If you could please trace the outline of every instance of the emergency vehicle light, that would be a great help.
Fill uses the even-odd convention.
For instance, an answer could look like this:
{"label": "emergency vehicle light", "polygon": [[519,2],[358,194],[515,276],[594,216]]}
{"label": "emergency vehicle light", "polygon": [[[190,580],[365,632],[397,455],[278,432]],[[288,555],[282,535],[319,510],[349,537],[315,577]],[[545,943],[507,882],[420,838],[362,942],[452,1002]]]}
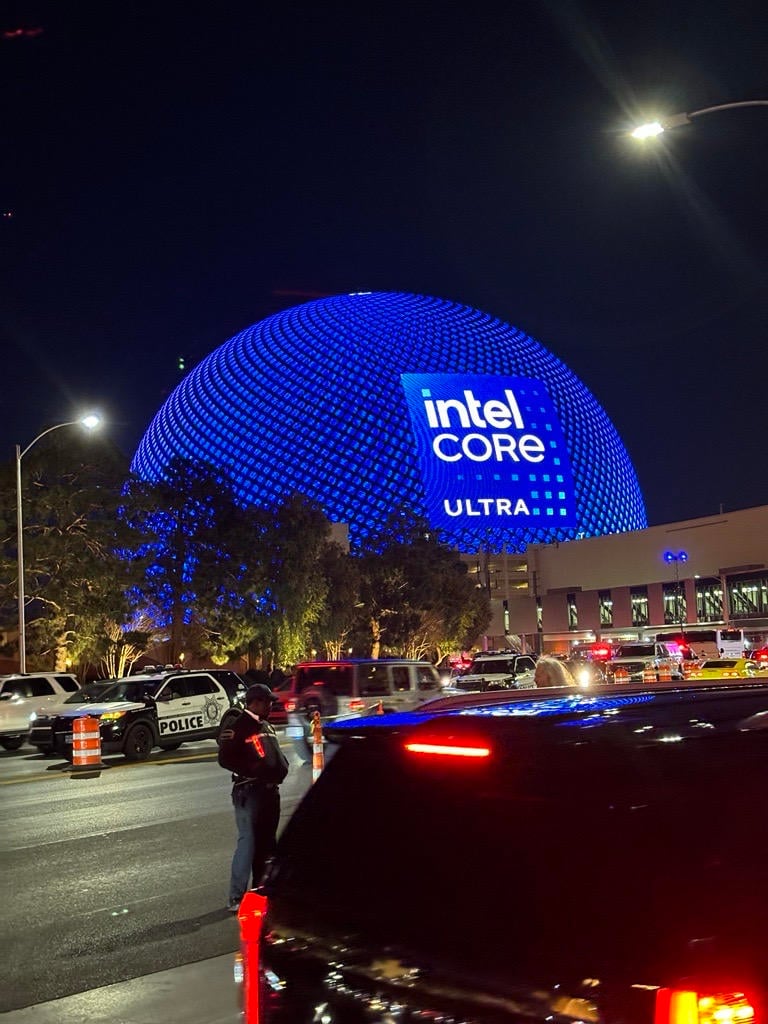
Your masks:
{"label": "emergency vehicle light", "polygon": [[457,757],[485,758],[490,756],[490,748],[483,746],[447,744],[428,742],[411,742],[405,744],[405,749],[411,753]]}
{"label": "emergency vehicle light", "polygon": [[705,993],[678,989],[662,988],[657,991],[654,1024],[756,1024],[757,1018],[753,1002],[744,992],[719,992]]}

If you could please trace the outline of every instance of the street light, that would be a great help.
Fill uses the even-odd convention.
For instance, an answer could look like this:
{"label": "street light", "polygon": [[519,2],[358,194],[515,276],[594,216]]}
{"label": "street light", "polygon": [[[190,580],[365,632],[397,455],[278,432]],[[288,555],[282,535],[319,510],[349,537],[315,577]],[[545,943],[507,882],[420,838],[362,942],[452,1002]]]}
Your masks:
{"label": "street light", "polygon": [[55,430],[74,425],[80,425],[90,431],[98,427],[101,421],[99,415],[89,414],[79,419],[53,425],[42,432],[22,450],[19,445],[15,445],[16,457],[17,566],[19,669],[20,673],[26,673],[25,618],[25,597],[24,574],[21,466],[22,459],[40,439]]}
{"label": "street light", "polygon": [[677,113],[658,120],[639,125],[630,134],[632,138],[643,140],[655,137],[667,130],[691,123],[692,119],[706,114],[728,109],[756,106],[768,106],[768,99],[757,99],[716,105],[689,112]]}
{"label": "street light", "polygon": [[685,563],[688,559],[688,555],[686,551],[673,552],[667,550],[664,554],[665,562],[674,564],[675,572],[675,604],[676,620],[680,623],[681,630],[684,634],[684,620],[681,609],[682,607],[680,599],[680,580],[679,569],[680,563]]}

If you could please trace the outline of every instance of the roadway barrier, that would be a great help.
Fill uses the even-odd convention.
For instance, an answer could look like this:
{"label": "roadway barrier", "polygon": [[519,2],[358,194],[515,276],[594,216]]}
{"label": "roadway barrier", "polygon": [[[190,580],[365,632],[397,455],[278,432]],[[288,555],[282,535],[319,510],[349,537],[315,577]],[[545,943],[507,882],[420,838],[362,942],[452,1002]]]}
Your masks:
{"label": "roadway barrier", "polygon": [[242,1021],[246,1024],[258,1024],[260,1009],[260,977],[259,962],[261,935],[268,902],[265,896],[253,891],[247,891],[243,897],[238,910],[238,919],[240,934],[240,950],[235,959],[235,980],[240,986],[240,1004]]}
{"label": "roadway barrier", "polygon": [[321,719],[319,711],[313,713],[311,727],[313,742],[312,781],[314,783],[322,772],[324,765],[324,757],[322,729]]}
{"label": "roadway barrier", "polygon": [[658,679],[657,670],[654,668],[647,668],[643,670],[643,684],[651,684],[656,683]]}
{"label": "roadway barrier", "polygon": [[666,665],[667,666],[661,666],[658,670],[658,678],[659,682],[666,683],[671,683],[672,679],[672,674],[670,666]]}
{"label": "roadway barrier", "polygon": [[72,762],[73,769],[85,769],[102,768],[101,753],[100,724],[98,718],[87,715],[74,718],[73,725]]}
{"label": "roadway barrier", "polygon": [[614,683],[628,683],[630,678],[628,670],[623,668],[616,668],[614,675]]}

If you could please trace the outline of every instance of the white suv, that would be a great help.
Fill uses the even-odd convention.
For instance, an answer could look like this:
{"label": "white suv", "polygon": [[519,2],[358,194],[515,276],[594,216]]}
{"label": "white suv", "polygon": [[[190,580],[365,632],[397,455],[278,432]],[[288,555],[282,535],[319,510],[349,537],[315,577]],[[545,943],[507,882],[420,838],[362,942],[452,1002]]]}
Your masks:
{"label": "white suv", "polygon": [[468,673],[453,680],[450,690],[463,691],[485,691],[507,689],[519,689],[536,688],[534,679],[536,663],[534,656],[507,651],[478,653],[474,657]]}
{"label": "white suv", "polygon": [[7,750],[18,750],[26,740],[30,727],[30,714],[47,705],[56,704],[64,700],[67,696],[81,688],[74,675],[66,673],[39,672],[0,677],[0,746]]}
{"label": "white suv", "polygon": [[667,669],[673,679],[682,678],[682,656],[679,651],[675,652],[665,643],[650,641],[621,643],[613,658],[606,663],[606,678],[608,682],[615,682],[617,670],[622,670],[628,680],[632,682],[644,682],[644,671],[651,669],[656,670]]}

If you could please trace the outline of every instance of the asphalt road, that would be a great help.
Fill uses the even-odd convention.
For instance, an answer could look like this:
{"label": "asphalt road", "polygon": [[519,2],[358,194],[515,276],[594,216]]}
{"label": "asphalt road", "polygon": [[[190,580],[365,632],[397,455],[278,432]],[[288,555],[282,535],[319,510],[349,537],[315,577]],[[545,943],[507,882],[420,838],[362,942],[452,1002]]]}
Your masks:
{"label": "asphalt road", "polygon": [[[238,943],[237,919],[225,909],[230,863],[236,836],[229,795],[229,775],[216,764],[216,745],[210,740],[169,752],[156,751],[148,763],[130,764],[120,757],[104,758],[109,767],[90,778],[62,770],[60,761],[41,757],[28,748],[0,754],[2,918],[0,922],[0,1013],[234,951]],[[311,780],[311,768],[296,765],[292,765],[282,789],[282,823],[287,820]]]}

